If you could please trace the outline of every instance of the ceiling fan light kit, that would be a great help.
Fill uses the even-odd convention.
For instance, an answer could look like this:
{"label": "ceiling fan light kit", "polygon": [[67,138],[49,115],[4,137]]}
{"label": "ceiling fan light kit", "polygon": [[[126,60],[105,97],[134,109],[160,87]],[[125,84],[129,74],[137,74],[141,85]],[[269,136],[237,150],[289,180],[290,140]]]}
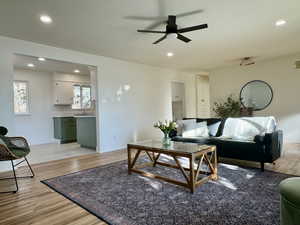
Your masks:
{"label": "ceiling fan light kit", "polygon": [[165,39],[176,39],[176,38],[186,43],[190,42],[192,40],[181,34],[184,33],[208,28],[208,25],[206,24],[199,25],[190,27],[182,28],[178,29],[178,27],[176,23],[176,16],[174,15],[169,15],[165,31],[144,30],[137,30],[138,32],[145,33],[160,33],[165,35],[159,39],[152,44],[157,44]]}
{"label": "ceiling fan light kit", "polygon": [[178,38],[178,35],[175,33],[171,33],[167,35],[167,39],[174,39]]}

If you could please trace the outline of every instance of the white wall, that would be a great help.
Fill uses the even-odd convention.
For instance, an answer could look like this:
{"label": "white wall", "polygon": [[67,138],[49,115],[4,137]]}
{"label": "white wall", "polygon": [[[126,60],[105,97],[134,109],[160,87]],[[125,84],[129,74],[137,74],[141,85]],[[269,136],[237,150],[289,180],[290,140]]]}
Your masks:
{"label": "white wall", "polygon": [[[185,80],[190,74],[184,74],[169,70],[139,64],[116,60],[109,59],[104,62],[100,69],[100,97],[101,95],[100,108],[101,111],[100,116],[101,123],[100,132],[101,138],[104,142],[100,148],[104,151],[110,151],[116,149],[125,148],[127,143],[133,140],[140,140],[161,137],[161,132],[153,128],[153,123],[159,120],[172,119],[171,94],[171,81],[181,79]],[[118,91],[125,85],[130,85],[131,89],[127,92],[123,90],[122,96],[118,96]],[[191,94],[186,97],[191,99]],[[190,106],[187,108],[191,110]]]}
{"label": "white wall", "polygon": [[[6,125],[10,129],[11,134],[15,134],[14,129],[14,116],[12,112],[12,94],[10,88],[12,84],[13,71],[12,68],[12,55],[15,53],[34,56],[42,56],[48,58],[76,63],[97,66],[98,98],[98,105],[97,109],[98,118],[97,123],[100,133],[98,140],[101,152],[109,151],[125,147],[127,143],[136,138],[139,140],[157,137],[161,135],[159,131],[153,128],[153,122],[164,119],[171,119],[171,80],[182,79],[194,87],[190,89],[186,88],[188,93],[186,94],[189,113],[195,115],[195,100],[195,85],[190,84],[194,79],[188,74],[182,74],[175,71],[134,63],[79,52],[47,46],[30,42],[13,39],[0,36],[0,74],[1,78],[0,91],[5,94],[0,96],[0,103],[8,107],[0,111],[0,124]],[[120,96],[120,102],[118,99],[117,92],[124,84],[129,84],[132,89]]]}
{"label": "white wall", "polygon": [[15,115],[15,135],[20,136],[26,137],[31,145],[47,143],[54,142],[53,135],[53,124],[52,115],[53,111],[52,90],[53,76],[51,73],[43,72],[38,72],[30,70],[26,70],[14,69],[14,79],[17,80],[28,81],[29,95],[29,105],[30,115]]}
{"label": "white wall", "polygon": [[210,72],[211,103],[216,101],[222,99],[232,93],[238,96],[243,85],[249,81],[254,80],[263,80],[270,84],[274,92],[274,97],[270,106],[266,109],[255,113],[255,115],[267,116],[272,115],[278,119],[279,124],[279,128],[283,130],[284,134],[284,141],[292,143],[300,143],[300,131],[299,127],[300,121],[300,104],[298,104],[298,98],[300,95],[300,91],[299,87],[300,83],[300,70],[296,70],[294,65],[295,61],[300,59],[300,54],[289,56],[266,61],[258,62],[255,65],[244,67],[239,66],[215,70]]}

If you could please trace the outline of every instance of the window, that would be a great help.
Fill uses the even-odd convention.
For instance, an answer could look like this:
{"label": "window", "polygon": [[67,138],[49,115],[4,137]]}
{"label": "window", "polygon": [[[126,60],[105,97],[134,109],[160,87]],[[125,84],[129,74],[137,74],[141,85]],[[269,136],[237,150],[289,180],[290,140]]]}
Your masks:
{"label": "window", "polygon": [[28,82],[26,81],[15,81],[13,82],[14,98],[14,110],[15,114],[29,114],[29,99],[28,86]]}
{"label": "window", "polygon": [[91,87],[87,85],[74,85],[73,88],[73,93],[74,95],[72,109],[87,109],[91,108]]}
{"label": "window", "polygon": [[73,102],[72,109],[81,109],[81,89],[80,85],[74,85],[73,88],[73,93],[74,97],[73,98]]}

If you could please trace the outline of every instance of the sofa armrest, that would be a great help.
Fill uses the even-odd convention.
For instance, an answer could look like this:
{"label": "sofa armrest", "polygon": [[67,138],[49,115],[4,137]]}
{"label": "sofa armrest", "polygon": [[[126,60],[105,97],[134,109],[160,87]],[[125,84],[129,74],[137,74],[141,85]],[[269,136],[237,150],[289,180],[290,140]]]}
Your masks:
{"label": "sofa armrest", "polygon": [[272,133],[267,133],[263,136],[259,135],[255,136],[254,141],[257,143],[265,146],[265,153],[266,161],[271,162],[275,161],[277,159],[281,156],[283,139],[283,134],[282,130],[278,130]]}

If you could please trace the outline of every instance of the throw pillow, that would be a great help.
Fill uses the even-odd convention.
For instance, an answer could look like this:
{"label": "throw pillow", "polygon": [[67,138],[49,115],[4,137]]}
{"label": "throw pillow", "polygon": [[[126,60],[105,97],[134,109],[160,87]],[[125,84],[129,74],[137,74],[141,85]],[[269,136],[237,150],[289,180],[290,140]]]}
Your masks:
{"label": "throw pillow", "polygon": [[190,119],[186,120],[183,120],[182,123],[182,136],[184,137],[191,136],[195,136],[196,119]]}
{"label": "throw pillow", "polygon": [[209,128],[209,133],[210,135],[215,137],[215,135],[216,137],[219,129],[220,124],[221,126],[221,122],[222,121],[218,122],[212,124],[208,126]]}
{"label": "throw pillow", "polygon": [[178,136],[182,136],[183,130],[183,128],[184,120],[178,120],[176,121],[177,127],[177,134]]}
{"label": "throw pillow", "polygon": [[191,121],[185,122],[184,121],[182,137],[208,137],[209,135],[209,131],[206,122],[203,122],[197,123],[196,120]]}

